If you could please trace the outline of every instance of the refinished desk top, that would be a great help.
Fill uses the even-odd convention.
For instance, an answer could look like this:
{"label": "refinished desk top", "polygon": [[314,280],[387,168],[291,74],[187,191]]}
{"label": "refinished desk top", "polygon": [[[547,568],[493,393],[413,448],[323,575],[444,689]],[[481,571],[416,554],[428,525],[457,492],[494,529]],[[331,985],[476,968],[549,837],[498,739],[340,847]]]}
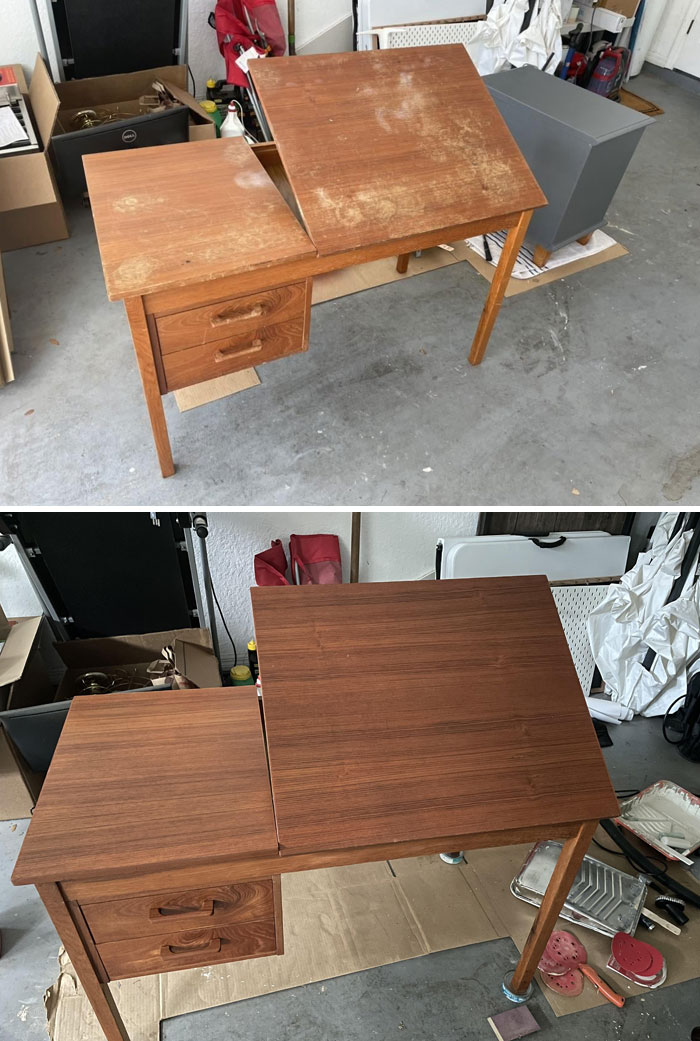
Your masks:
{"label": "refinished desk top", "polygon": [[215,279],[315,254],[314,247],[251,149],[242,138],[209,140],[90,155],[83,157],[108,294],[111,300]]}
{"label": "refinished desk top", "polygon": [[616,815],[618,806],[546,578],[542,577],[256,588],[252,595],[277,831],[282,855],[320,849],[338,849],[526,826],[560,823]]}
{"label": "refinished desk top", "polygon": [[15,884],[125,874],[158,866],[203,863],[219,858],[278,852],[257,692],[248,688],[75,697],[13,874]]}
{"label": "refinished desk top", "polygon": [[545,198],[464,47],[458,44],[271,59],[251,63],[251,72],[309,234],[322,256],[542,206]]}

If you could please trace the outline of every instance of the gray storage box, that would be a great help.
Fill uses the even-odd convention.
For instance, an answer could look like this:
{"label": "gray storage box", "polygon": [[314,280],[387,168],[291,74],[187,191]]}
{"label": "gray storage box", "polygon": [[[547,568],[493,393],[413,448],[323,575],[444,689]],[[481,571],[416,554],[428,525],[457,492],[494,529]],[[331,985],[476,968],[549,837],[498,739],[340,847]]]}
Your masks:
{"label": "gray storage box", "polygon": [[484,81],[524,156],[548,199],[548,205],[534,212],[527,237],[530,243],[553,251],[589,234],[604,224],[606,213],[645,127],[654,120],[629,108],[532,67],[527,66],[484,77]]}

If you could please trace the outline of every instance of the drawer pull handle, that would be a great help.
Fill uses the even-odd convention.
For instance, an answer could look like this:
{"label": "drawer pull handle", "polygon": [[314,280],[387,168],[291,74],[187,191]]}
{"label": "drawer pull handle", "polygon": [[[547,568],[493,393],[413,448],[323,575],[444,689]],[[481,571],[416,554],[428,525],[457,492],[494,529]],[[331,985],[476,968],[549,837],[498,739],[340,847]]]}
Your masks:
{"label": "drawer pull handle", "polygon": [[263,304],[258,304],[246,311],[240,311],[224,312],[214,316],[210,320],[211,327],[216,327],[238,321],[250,319],[262,316],[264,312]]}
{"label": "drawer pull handle", "polygon": [[193,953],[202,954],[215,954],[221,952],[221,938],[215,937],[205,944],[185,944],[181,945],[171,944],[165,944],[162,948],[162,956],[189,954]]}
{"label": "drawer pull handle", "polygon": [[208,917],[214,914],[214,900],[205,900],[198,906],[180,906],[174,905],[162,907],[155,907],[150,910],[150,919],[156,919],[160,917],[175,917],[187,915],[193,917]]}
{"label": "drawer pull handle", "polygon": [[263,347],[263,341],[257,338],[252,341],[251,346],[246,348],[233,347],[226,349],[220,349],[215,352],[214,359],[216,363],[221,363],[226,361],[233,357],[245,354],[255,353],[261,351]]}

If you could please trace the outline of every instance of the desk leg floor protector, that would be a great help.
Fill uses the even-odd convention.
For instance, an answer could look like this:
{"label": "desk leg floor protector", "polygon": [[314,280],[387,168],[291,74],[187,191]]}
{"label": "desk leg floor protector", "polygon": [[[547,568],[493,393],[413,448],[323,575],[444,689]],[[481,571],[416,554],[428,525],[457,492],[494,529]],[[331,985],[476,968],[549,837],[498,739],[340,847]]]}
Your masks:
{"label": "desk leg floor protector", "polygon": [[[443,864],[436,856],[299,873],[282,877],[286,955],[122,981],[111,986],[128,1030],[141,1041],[159,1041],[159,1020],[418,957],[433,952],[511,936],[520,947],[534,916],[534,908],[514,899],[507,890],[529,847],[517,846],[468,853],[468,864],[455,867]],[[61,953],[59,981],[46,993],[49,1032],[54,1041],[104,1041],[85,995],[77,984],[67,957]],[[663,946],[669,967],[669,983],[694,978],[698,971],[691,967],[700,929],[690,922],[680,939],[667,934],[653,941]],[[581,997],[567,1002],[549,990],[545,996],[557,1016],[606,1003],[587,985]],[[590,962],[600,970],[606,963],[609,940],[585,930],[581,932]],[[641,989],[618,978],[615,982],[621,993],[644,993]]]}

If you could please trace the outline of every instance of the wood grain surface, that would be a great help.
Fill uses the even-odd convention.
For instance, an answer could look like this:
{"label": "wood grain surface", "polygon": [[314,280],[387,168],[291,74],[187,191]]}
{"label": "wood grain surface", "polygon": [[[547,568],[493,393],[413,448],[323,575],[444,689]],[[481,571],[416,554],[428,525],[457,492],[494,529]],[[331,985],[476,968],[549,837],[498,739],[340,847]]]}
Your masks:
{"label": "wood grain surface", "polygon": [[186,891],[168,891],[119,900],[82,904],[81,911],[96,942],[100,943],[133,937],[156,935],[168,929],[179,930],[202,928],[211,928],[274,916],[272,879],[265,879],[223,886]]}
{"label": "wood grain surface", "polygon": [[264,713],[278,835],[282,854],[454,835],[583,820],[614,815],[619,809],[545,576],[495,579],[257,588],[251,590],[262,682]]}
{"label": "wood grain surface", "polygon": [[158,935],[98,944],[97,949],[111,980],[211,965],[278,953],[274,918],[261,920],[212,929],[164,932]]}
{"label": "wood grain surface", "polygon": [[255,269],[315,253],[310,241],[248,145],[240,138],[210,140],[89,155],[83,159],[109,299],[114,299],[202,282]]}
{"label": "wood grain surface", "polygon": [[75,697],[71,707],[13,874],[13,882],[61,881],[75,877],[108,877],[159,866],[204,863],[219,857],[278,852],[258,701],[255,688],[227,689]]}
{"label": "wood grain surface", "polygon": [[285,58],[252,63],[252,74],[309,235],[322,255],[330,254],[544,205],[545,198],[462,44]]}

